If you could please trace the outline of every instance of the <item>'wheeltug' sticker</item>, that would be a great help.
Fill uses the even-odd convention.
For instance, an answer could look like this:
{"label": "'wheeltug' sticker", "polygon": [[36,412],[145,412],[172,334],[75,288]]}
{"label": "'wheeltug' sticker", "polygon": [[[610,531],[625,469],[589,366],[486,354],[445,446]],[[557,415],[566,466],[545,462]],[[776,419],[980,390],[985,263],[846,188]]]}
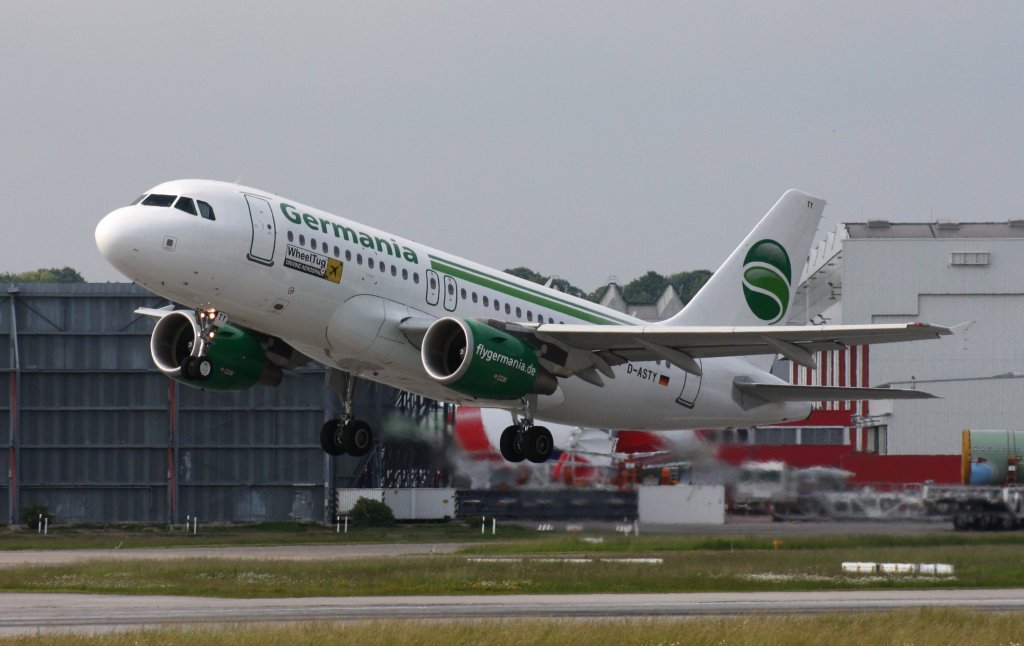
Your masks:
{"label": "'wheeltug' sticker", "polygon": [[283,262],[284,266],[336,283],[340,283],[343,270],[343,263],[339,260],[289,244],[286,250],[286,256]]}

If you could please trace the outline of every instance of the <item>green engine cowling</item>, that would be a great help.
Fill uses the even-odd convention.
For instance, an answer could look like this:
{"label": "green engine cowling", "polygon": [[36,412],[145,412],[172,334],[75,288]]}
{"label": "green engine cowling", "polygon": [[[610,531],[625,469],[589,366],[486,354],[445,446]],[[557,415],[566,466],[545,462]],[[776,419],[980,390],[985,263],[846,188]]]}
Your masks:
{"label": "green engine cowling", "polygon": [[183,364],[187,358],[194,355],[200,342],[201,330],[193,311],[179,310],[168,313],[157,322],[151,337],[151,355],[156,365],[162,372],[175,380],[190,386],[216,390],[235,391],[248,389],[258,384],[275,386],[281,381],[282,375],[281,369],[268,361],[259,340],[248,331],[229,325],[224,325],[218,329],[212,342],[207,345],[206,357],[210,360],[213,370],[206,379],[189,379],[182,371]]}
{"label": "green engine cowling", "polygon": [[532,347],[515,337],[479,321],[449,317],[437,320],[428,329],[424,336],[421,352],[422,364],[430,377],[458,392],[483,399],[514,400],[529,394],[552,394],[557,388],[557,379],[540,366],[537,356]]}

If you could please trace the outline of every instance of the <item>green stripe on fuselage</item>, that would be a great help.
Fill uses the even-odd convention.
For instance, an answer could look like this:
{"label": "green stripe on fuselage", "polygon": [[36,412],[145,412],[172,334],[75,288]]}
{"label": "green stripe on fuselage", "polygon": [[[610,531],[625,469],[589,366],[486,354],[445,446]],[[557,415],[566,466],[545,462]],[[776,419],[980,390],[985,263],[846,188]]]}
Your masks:
{"label": "green stripe on fuselage", "polygon": [[577,319],[600,325],[630,324],[634,321],[614,318],[599,312],[560,300],[547,294],[524,287],[498,277],[431,255],[430,257],[432,269],[476,285],[499,292],[508,296],[532,303],[535,305],[559,312]]}

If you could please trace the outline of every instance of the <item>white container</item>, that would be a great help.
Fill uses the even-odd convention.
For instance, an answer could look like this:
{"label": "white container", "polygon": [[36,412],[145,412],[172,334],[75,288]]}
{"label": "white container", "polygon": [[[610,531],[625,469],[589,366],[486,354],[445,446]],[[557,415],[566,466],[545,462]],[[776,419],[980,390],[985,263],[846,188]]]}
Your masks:
{"label": "white container", "polygon": [[677,485],[675,486],[642,486],[638,488],[638,512],[641,524],[668,525],[710,524],[719,525],[725,524],[725,500],[724,487],[720,485]]}
{"label": "white container", "polygon": [[349,515],[356,502],[361,498],[366,498],[378,502],[384,502],[384,489],[341,488],[335,489],[337,504],[336,513],[341,516]]}
{"label": "white container", "polygon": [[383,495],[383,502],[389,506],[397,520],[442,520],[454,518],[455,514],[456,490],[449,488],[402,488],[400,489],[385,489]]}

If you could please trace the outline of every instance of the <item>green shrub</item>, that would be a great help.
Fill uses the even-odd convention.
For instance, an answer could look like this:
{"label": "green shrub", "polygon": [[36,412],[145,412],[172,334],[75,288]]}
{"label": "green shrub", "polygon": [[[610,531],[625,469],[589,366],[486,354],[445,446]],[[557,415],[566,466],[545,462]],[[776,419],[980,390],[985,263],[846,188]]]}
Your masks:
{"label": "green shrub", "polygon": [[362,497],[357,500],[351,511],[351,516],[354,523],[358,525],[372,527],[381,527],[392,526],[396,522],[392,511],[385,503]]}
{"label": "green shrub", "polygon": [[40,516],[52,518],[47,506],[43,504],[34,502],[24,507],[20,510],[20,518],[23,524],[27,525],[31,529],[35,530],[39,528],[40,520]]}

